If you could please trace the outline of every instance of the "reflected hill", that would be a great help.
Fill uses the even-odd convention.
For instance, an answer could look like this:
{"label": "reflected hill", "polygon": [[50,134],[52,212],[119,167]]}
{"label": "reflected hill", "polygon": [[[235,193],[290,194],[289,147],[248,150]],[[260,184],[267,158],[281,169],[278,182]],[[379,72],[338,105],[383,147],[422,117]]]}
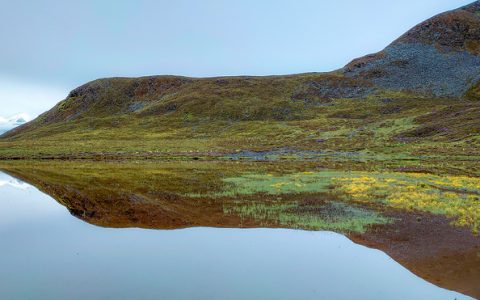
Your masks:
{"label": "reflected hill", "polygon": [[[2,167],[2,171],[39,189],[67,208],[73,216],[96,226],[119,228],[134,227],[150,229],[174,229],[190,227],[266,228],[289,228],[311,230],[330,230],[343,233],[356,243],[381,250],[415,274],[438,286],[480,298],[480,238],[465,227],[454,227],[446,217],[417,212],[406,212],[398,210],[378,210],[382,217],[376,218],[376,213],[369,208],[343,205],[334,193],[328,192],[302,194],[298,193],[284,194],[280,196],[263,193],[237,197],[223,194],[215,197],[202,196],[202,191],[216,191],[220,189],[224,178],[238,172],[266,171],[275,172],[305,168],[305,165],[244,163],[240,164],[227,163],[175,162],[149,163],[50,163],[14,164]],[[359,215],[372,223],[358,222]],[[353,227],[342,227],[342,223],[357,224]],[[386,217],[390,222],[380,222]],[[327,224],[338,224],[334,228]],[[297,203],[296,207],[289,203]]]}

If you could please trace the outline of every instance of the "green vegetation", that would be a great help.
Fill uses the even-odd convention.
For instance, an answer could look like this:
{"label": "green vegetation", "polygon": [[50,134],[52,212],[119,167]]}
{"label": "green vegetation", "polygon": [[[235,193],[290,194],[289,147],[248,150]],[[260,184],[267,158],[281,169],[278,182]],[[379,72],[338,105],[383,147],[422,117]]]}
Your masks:
{"label": "green vegetation", "polygon": [[253,218],[261,223],[260,225],[271,226],[272,223],[279,226],[297,229],[320,230],[324,230],[347,233],[349,232],[364,233],[371,225],[383,225],[392,222],[388,218],[384,217],[379,213],[367,209],[351,206],[343,203],[333,202],[326,204],[320,204],[307,206],[296,203],[286,203],[278,200],[271,202],[247,202],[237,201],[230,205],[224,208],[225,213],[239,215],[242,219],[247,218]]}
{"label": "green vegetation", "polygon": [[[169,76],[99,79],[78,87],[56,106],[33,121],[0,137],[0,160],[7,170],[27,178],[55,195],[59,201],[83,216],[95,216],[97,222],[104,222],[99,210],[124,225],[147,220],[151,210],[175,224],[206,223],[195,210],[224,217],[224,208],[249,222],[269,222],[278,226],[313,229],[332,228],[362,232],[368,229],[368,225],[385,223],[384,211],[398,211],[447,216],[457,225],[479,231],[478,182],[480,175],[480,111],[478,70],[473,67],[478,59],[478,33],[466,29],[479,28],[478,5],[474,4],[430,19],[427,26],[417,26],[379,53],[361,58],[334,72],[301,74],[284,76],[196,78]],[[93,201],[91,209],[74,195],[63,199],[73,191]],[[121,217],[112,216],[108,206],[113,206]],[[55,159],[81,162],[58,163]],[[92,164],[89,160],[113,162]],[[32,163],[29,159],[50,161]],[[136,210],[142,202],[142,214]],[[15,164],[8,160],[25,160]],[[329,211],[328,219],[321,212]],[[229,206],[234,200],[236,209]]]}
{"label": "green vegetation", "polygon": [[478,63],[480,33],[479,4],[475,4],[443,14],[417,26],[379,53],[356,59],[336,72],[259,77],[192,78],[170,76],[98,79],[73,90],[64,100],[35,120],[0,137],[0,169],[37,187],[54,198],[78,218],[99,226],[171,229],[199,226],[252,228],[263,227],[314,230],[330,230],[343,233],[365,245],[380,248],[399,261],[405,261],[410,253],[415,270],[427,266],[430,281],[439,274],[450,274],[455,284],[467,282],[458,274],[468,273],[476,288],[478,280],[475,272],[480,224],[480,90]]}
{"label": "green vegetation", "polygon": [[[373,225],[379,225],[394,221],[384,214],[391,211],[424,213],[449,217],[455,226],[465,226],[478,233],[480,221],[480,178],[475,176],[465,176],[463,169],[457,170],[446,164],[442,170],[436,162],[422,167],[423,173],[404,171],[415,167],[416,161],[399,166],[375,162],[363,164],[349,161],[322,161],[321,165],[329,169],[318,169],[319,161],[294,162],[290,161],[278,162],[183,161],[165,161],[141,160],[139,161],[103,162],[77,161],[73,162],[49,161],[35,161],[1,162],[0,168],[53,194],[59,202],[74,210],[85,210],[85,198],[98,217],[101,210],[107,215],[116,214],[123,216],[122,224],[129,224],[131,217],[129,211],[160,211],[174,219],[178,218],[177,213],[188,217],[188,224],[214,224],[216,217],[235,216],[250,226],[261,226],[299,228],[314,230],[334,230],[344,232],[363,232]],[[356,171],[345,171],[346,167]],[[80,199],[78,203],[68,203]],[[110,216],[108,220],[119,218]]]}
{"label": "green vegetation", "polygon": [[445,215],[454,219],[454,224],[461,226],[468,226],[477,234],[480,229],[480,179],[463,176],[436,176],[429,174],[413,173],[415,174],[391,173],[362,173],[352,177],[333,178],[338,190],[343,192],[346,200],[367,203],[377,202],[389,207],[407,210],[416,210]]}
{"label": "green vegetation", "polygon": [[309,172],[302,172],[304,173],[299,173],[275,176],[272,174],[246,174],[239,177],[227,178],[223,180],[228,186],[225,190],[220,193],[215,194],[210,196],[229,196],[252,195],[258,193],[264,193],[274,195],[297,193],[313,193],[324,192],[328,189],[332,175],[336,173],[328,172],[317,173]]}
{"label": "green vegetation", "polygon": [[[346,202],[360,203],[372,207],[379,207],[398,209],[410,211],[414,210],[447,216],[454,219],[454,225],[470,227],[476,234],[480,228],[480,179],[466,176],[440,176],[418,173],[362,172],[324,171],[322,172],[308,172],[284,174],[275,176],[271,174],[245,174],[239,177],[227,178],[223,180],[227,185],[222,192],[208,193],[202,196],[215,197],[238,197],[257,194],[278,195],[301,194],[305,195],[322,193],[324,197],[332,199],[335,195]],[[293,204],[286,204],[281,201],[279,206],[266,206],[262,203],[239,208],[241,213],[255,216],[259,213],[268,219],[270,213],[291,209]],[[309,217],[297,221],[307,226],[306,220],[315,221]],[[283,214],[284,221],[290,219],[287,214]]]}
{"label": "green vegetation", "polygon": [[[327,153],[353,153],[377,158],[399,156],[406,158],[414,158],[418,156],[480,157],[478,136],[480,132],[480,102],[455,99],[436,99],[405,93],[381,91],[359,98],[319,98],[313,94],[302,94],[298,101],[297,89],[301,86],[340,80],[344,77],[321,74],[306,74],[293,76],[257,78],[231,78],[190,81],[182,78],[160,78],[103,80],[90,83],[92,89],[98,85],[99,90],[69,97],[52,110],[26,126],[0,139],[0,159],[17,158],[77,158],[188,157],[217,157],[243,150],[266,151],[281,148],[287,148],[293,151],[319,151]],[[179,87],[174,85],[161,92],[161,85],[177,83]]]}

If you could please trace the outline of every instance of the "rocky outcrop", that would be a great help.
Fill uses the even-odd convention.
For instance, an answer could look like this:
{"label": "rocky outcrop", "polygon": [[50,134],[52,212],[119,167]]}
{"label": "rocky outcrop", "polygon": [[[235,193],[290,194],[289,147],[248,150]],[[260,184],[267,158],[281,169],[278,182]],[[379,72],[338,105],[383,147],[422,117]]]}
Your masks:
{"label": "rocky outcrop", "polygon": [[344,68],[344,74],[351,78],[361,78],[367,80],[382,89],[407,91],[437,97],[464,97],[469,90],[480,80],[480,0],[467,6],[436,16],[416,26],[398,39],[381,52],[354,60]]}

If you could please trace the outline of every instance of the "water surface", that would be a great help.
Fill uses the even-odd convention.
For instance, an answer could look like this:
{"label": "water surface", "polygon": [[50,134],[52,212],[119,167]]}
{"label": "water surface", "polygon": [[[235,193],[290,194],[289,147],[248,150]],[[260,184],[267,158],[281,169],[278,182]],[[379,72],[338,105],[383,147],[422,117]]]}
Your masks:
{"label": "water surface", "polygon": [[279,229],[237,229],[200,227],[174,230],[118,229],[98,227],[87,223],[71,215],[66,208],[47,195],[31,186],[0,172],[0,299],[7,299],[371,299],[472,299],[461,294],[440,288],[416,276],[381,251],[355,244],[345,237],[337,233]]}

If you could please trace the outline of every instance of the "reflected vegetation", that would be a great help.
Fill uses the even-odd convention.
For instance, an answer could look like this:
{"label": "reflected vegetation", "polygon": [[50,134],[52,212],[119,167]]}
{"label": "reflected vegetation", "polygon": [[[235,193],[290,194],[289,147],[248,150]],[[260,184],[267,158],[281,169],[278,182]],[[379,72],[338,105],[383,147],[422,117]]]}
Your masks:
{"label": "reflected vegetation", "polygon": [[50,161],[46,162],[2,162],[0,169],[9,175],[33,185],[66,207],[72,215],[94,225],[119,228],[130,227],[158,229],[173,229],[189,227],[268,228],[290,228],[310,230],[327,230],[342,233],[357,243],[381,250],[414,273],[436,285],[480,298],[480,238],[478,234],[480,215],[480,179],[456,174],[441,175],[422,172],[362,170],[347,171],[319,162],[258,162],[184,161],[73,162]]}

